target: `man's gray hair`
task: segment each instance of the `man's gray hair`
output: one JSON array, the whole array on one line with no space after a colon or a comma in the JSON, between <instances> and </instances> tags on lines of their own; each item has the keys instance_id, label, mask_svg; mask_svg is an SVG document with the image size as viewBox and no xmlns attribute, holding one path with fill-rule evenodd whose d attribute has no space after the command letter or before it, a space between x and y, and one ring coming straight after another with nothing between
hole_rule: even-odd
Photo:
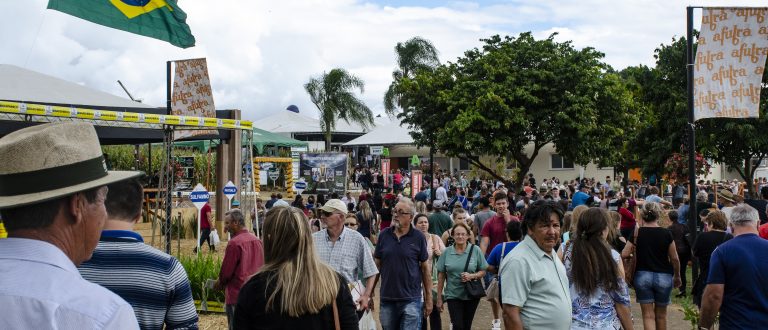
<instances>
[{"instance_id":1,"label":"man's gray hair","mask_svg":"<svg viewBox=\"0 0 768 330\"><path fill-rule=\"evenodd\" d=\"M706 202L708 199L708 195L706 191L699 191L696 196L696 201Z\"/></svg>"},{"instance_id":2,"label":"man's gray hair","mask_svg":"<svg viewBox=\"0 0 768 330\"><path fill-rule=\"evenodd\" d=\"M730 221L733 226L754 226L759 219L759 214L757 210L747 204L739 204L733 208L730 217Z\"/></svg>"},{"instance_id":3,"label":"man's gray hair","mask_svg":"<svg viewBox=\"0 0 768 330\"><path fill-rule=\"evenodd\" d=\"M225 216L230 216L231 220L241 225L245 225L245 219L244 215L240 209L236 208L230 210L225 213Z\"/></svg>"},{"instance_id":4,"label":"man's gray hair","mask_svg":"<svg viewBox=\"0 0 768 330\"><path fill-rule=\"evenodd\" d=\"M410 198L406 197L401 197L400 199L399 197L398 203L402 202L407 204L412 216L415 216L416 214L416 208L415 204Z\"/></svg>"}]
</instances>

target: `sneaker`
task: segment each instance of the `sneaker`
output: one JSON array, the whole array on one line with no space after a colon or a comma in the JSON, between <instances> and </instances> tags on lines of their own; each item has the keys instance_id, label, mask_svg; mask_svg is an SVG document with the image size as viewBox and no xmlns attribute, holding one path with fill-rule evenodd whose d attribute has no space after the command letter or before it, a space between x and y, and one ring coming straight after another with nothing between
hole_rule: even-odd
<instances>
[{"instance_id":1,"label":"sneaker","mask_svg":"<svg viewBox=\"0 0 768 330\"><path fill-rule=\"evenodd\" d=\"M492 325L492 330L500 330L501 328L501 323L499 319L494 319Z\"/></svg>"}]
</instances>

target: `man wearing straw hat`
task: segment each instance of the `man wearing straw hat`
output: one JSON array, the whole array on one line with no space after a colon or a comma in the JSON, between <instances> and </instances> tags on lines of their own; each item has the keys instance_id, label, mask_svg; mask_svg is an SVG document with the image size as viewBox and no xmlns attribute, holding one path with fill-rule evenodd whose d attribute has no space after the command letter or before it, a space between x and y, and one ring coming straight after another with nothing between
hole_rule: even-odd
<instances>
[{"instance_id":1,"label":"man wearing straw hat","mask_svg":"<svg viewBox=\"0 0 768 330\"><path fill-rule=\"evenodd\" d=\"M138 176L142 172L107 171L95 129L91 124L69 122L34 126L11 133L0 139L0 213L9 235L0 241L0 315L0 329L138 329L138 324L132 307L120 297L106 289L83 279L75 266L91 258L107 217L104 201L108 190L105 185Z\"/></svg>"}]
</instances>

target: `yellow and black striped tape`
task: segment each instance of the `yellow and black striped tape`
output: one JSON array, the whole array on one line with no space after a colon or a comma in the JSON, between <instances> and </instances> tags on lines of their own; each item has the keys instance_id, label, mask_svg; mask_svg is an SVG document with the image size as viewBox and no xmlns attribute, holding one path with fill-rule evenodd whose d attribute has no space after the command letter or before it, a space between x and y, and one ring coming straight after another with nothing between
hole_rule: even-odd
<instances>
[{"instance_id":1,"label":"yellow and black striped tape","mask_svg":"<svg viewBox=\"0 0 768 330\"><path fill-rule=\"evenodd\" d=\"M0 113L43 116L85 119L135 123L160 124L174 126L198 127L213 128L230 129L253 130L252 121L186 116L166 115L143 113L110 111L71 107L53 106L40 104L19 102L0 101Z\"/></svg>"}]
</instances>

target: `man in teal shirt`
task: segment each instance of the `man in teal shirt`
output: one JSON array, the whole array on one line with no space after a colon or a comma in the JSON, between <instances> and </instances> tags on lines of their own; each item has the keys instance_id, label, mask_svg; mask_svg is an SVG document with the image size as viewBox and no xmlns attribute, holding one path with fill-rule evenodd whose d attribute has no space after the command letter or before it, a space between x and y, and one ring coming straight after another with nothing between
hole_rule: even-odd
<instances>
[{"instance_id":1,"label":"man in teal shirt","mask_svg":"<svg viewBox=\"0 0 768 330\"><path fill-rule=\"evenodd\" d=\"M503 259L500 268L501 303L504 309L505 329L545 329L564 330L570 328L572 313L569 285L564 266L554 251L554 247L558 242L563 213L553 202L540 201L533 204L526 214L524 223L528 233L524 240Z\"/></svg>"}]
</instances>

